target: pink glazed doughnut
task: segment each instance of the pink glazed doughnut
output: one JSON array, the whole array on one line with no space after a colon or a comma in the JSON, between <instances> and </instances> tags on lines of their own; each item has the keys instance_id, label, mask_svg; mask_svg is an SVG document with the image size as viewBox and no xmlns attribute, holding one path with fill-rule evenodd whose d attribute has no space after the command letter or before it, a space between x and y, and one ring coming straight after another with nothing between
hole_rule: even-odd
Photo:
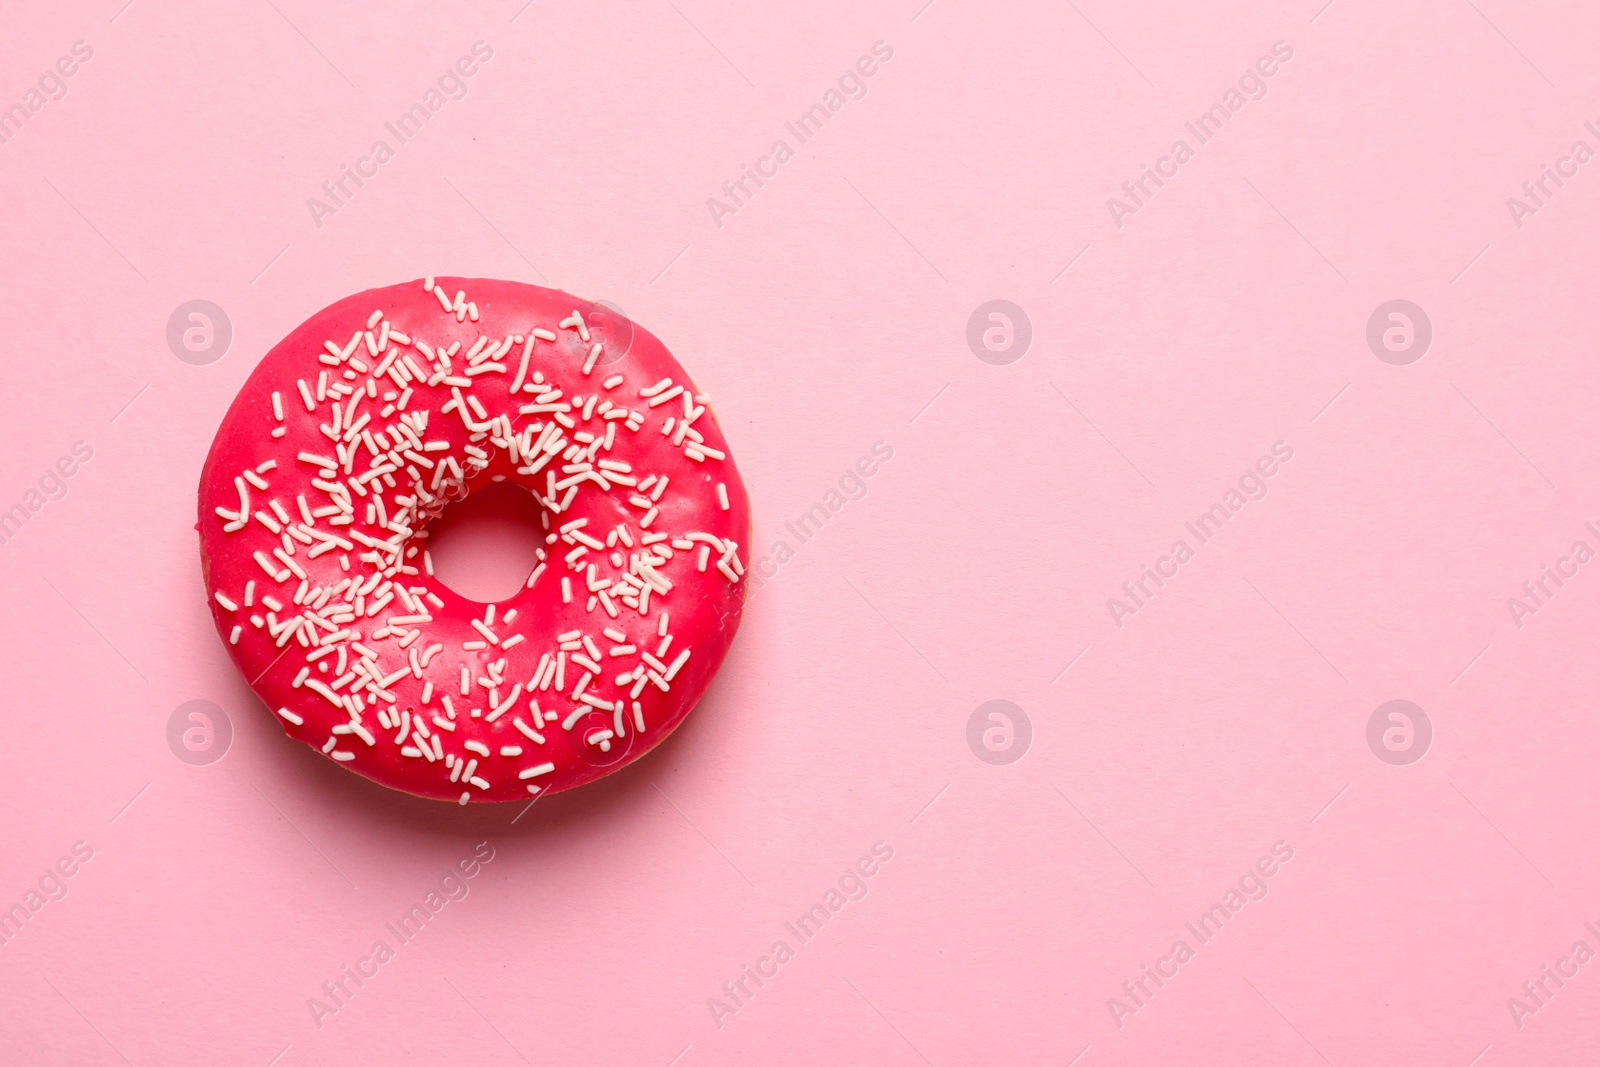
<instances>
[{"instance_id":1,"label":"pink glazed doughnut","mask_svg":"<svg viewBox=\"0 0 1600 1067\"><path fill-rule=\"evenodd\" d=\"M742 615L751 518L748 496L705 396L658 339L607 309L551 289L497 280L431 278L349 296L316 314L269 352L236 397L217 432L200 479L198 524L204 582L216 625L240 671L290 735L373 781L416 795L460 802L505 801L570 789L619 769L657 746L697 704L725 657ZM538 498L546 537L522 591L498 604L469 601L433 578L426 527L450 502L498 479L524 486Z\"/></svg>"}]
</instances>

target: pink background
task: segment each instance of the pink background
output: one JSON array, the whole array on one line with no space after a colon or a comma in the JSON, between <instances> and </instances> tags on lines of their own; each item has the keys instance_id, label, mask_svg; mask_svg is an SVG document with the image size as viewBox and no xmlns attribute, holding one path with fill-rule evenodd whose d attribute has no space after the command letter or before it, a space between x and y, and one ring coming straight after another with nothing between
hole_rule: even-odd
<instances>
[{"instance_id":1,"label":"pink background","mask_svg":"<svg viewBox=\"0 0 1600 1067\"><path fill-rule=\"evenodd\" d=\"M1595 697L1600 564L1589 563L1519 627L1506 602L1600 523L1594 312L1600 161L1584 166L1518 227L1506 202L1600 123L1594 6L1501 0L992 4L955 0L755 7L718 0L342 4L78 0L12 11L0 50L0 106L23 96L80 39L94 55L0 150L7 244L0 510L20 502L76 440L94 454L0 551L6 698L0 907L19 902L78 840L94 854L0 951L6 1060L34 1063L234 1064L1269 1063L1543 1064L1591 1059L1600 1035L1600 960L1518 1018L1507 1004L1581 940L1600 951ZM664 340L713 397L753 496L762 585L717 684L675 738L625 774L537 805L462 809L387 793L286 740L231 667L206 615L192 526L197 475L219 418L260 354L310 313L349 292L432 273L519 278L614 302ZM319 1028L307 1004L484 840L495 859ZM197 297L225 309L234 339L220 361L191 366L167 346L168 315ZM215 702L232 724L232 746L209 766L181 762L167 742L168 717L190 699ZM1367 347L1368 316L1393 298L1424 308L1434 339L1420 361L1391 366ZM1421 760L1392 766L1367 745L1368 716L1394 698L1419 704L1434 732ZM993 298L1025 310L1033 342L1006 366L980 360L965 340L969 315ZM407 145L384 130L479 39L495 54ZM1032 723L1025 757L994 766L966 741L974 708L1012 700ZM1280 40L1294 57L1204 146L1184 129ZM1204 546L1184 529L1280 440L1294 457ZM880 40L894 55L806 146L784 129ZM880 440L894 457L805 545L785 529ZM1279 841L1294 854L1206 945L1185 929ZM880 840L894 855L808 944L786 930ZM318 228L305 202L381 137L396 156ZM1196 154L1119 228L1106 202L1181 137ZM783 137L799 152L718 226L705 201ZM1183 536L1195 556L1119 628L1106 603ZM1195 954L1132 1015L1107 1004L1182 937ZM782 938L795 954L730 1017L707 1005Z\"/></svg>"}]
</instances>

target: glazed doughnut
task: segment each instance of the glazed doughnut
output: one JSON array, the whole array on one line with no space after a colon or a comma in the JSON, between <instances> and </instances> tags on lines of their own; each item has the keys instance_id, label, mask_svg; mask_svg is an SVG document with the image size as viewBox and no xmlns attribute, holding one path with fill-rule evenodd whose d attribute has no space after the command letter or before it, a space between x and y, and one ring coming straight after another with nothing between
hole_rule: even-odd
<instances>
[{"instance_id":1,"label":"glazed doughnut","mask_svg":"<svg viewBox=\"0 0 1600 1067\"><path fill-rule=\"evenodd\" d=\"M659 744L696 705L723 660L741 619L751 518L748 497L707 400L660 341L612 311L555 290L504 281L432 277L350 296L317 313L265 355L222 419L200 478L198 526L204 583L215 624L237 666L289 735L372 780L416 795L467 802L512 800L569 789L619 769ZM521 591L498 604L469 601L434 578L426 527L450 502L501 479L534 493L546 535Z\"/></svg>"}]
</instances>

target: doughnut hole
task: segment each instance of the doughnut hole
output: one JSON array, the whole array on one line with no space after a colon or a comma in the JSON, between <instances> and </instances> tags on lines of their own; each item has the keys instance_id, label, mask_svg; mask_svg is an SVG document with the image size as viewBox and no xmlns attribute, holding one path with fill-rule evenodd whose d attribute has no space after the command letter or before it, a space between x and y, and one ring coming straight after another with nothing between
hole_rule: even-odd
<instances>
[{"instance_id":1,"label":"doughnut hole","mask_svg":"<svg viewBox=\"0 0 1600 1067\"><path fill-rule=\"evenodd\" d=\"M458 595L481 604L500 603L518 594L538 562L537 551L543 547L546 534L541 521L542 507L530 492L510 481L490 482L451 504L427 527L429 535L423 543L431 556L435 578Z\"/></svg>"}]
</instances>

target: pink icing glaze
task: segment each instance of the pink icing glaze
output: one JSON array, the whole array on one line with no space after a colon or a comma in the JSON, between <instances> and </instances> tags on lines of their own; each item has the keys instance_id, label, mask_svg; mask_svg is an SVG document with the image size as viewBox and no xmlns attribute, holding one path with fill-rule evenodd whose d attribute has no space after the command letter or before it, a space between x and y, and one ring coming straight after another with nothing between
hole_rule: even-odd
<instances>
[{"instance_id":1,"label":"pink icing glaze","mask_svg":"<svg viewBox=\"0 0 1600 1067\"><path fill-rule=\"evenodd\" d=\"M748 497L708 403L660 340L607 309L552 289L496 280L441 278L436 285L452 303L462 290L479 318L448 312L420 280L343 298L310 318L267 354L236 397L220 426L201 476L198 525L205 585L216 625L241 672L288 733L360 774L416 795L461 801L505 801L572 788L621 768L659 744L694 708L723 660L742 615L751 520ZM426 525L445 505L498 475L532 490L544 507L547 559L532 586L493 606L492 636L511 645L473 649L489 606L457 595L427 572ZM505 367L467 376L469 351L482 335L484 353L537 327L558 336L533 343L522 390L512 393L526 341L478 364ZM352 427L341 421L332 440L333 397L316 402L319 374L360 390ZM404 410L390 410L412 368L375 375L392 349L436 383L412 381ZM442 351L459 341L446 382L419 344ZM388 326L405 334L372 354L364 334L375 310L374 343ZM640 416L638 428L600 414L605 401ZM343 485L350 521L317 510L339 506L333 484ZM403 415L424 447L401 448ZM525 452L560 429L556 453ZM561 650L557 637L580 630L582 648ZM619 483L666 476L665 491ZM450 758L425 759L415 726L422 719L428 750ZM486 418L454 401L455 391L480 403ZM562 661L560 689L541 660ZM334 460L333 478L302 453ZM671 644L657 659L664 612ZM375 468L389 469L353 490L350 483ZM316 407L309 413L296 380L304 380ZM585 342L570 317L576 310L591 338ZM315 522L307 527L297 497L303 495ZM470 695L461 693L461 666L468 667ZM514 460L502 415L518 440ZM610 450L603 445L608 421L616 427ZM563 603L562 578L570 579L572 602ZM581 664L598 650L599 673ZM248 513L240 516L240 485L248 494ZM594 446L573 439L576 432L594 434Z\"/></svg>"}]
</instances>

